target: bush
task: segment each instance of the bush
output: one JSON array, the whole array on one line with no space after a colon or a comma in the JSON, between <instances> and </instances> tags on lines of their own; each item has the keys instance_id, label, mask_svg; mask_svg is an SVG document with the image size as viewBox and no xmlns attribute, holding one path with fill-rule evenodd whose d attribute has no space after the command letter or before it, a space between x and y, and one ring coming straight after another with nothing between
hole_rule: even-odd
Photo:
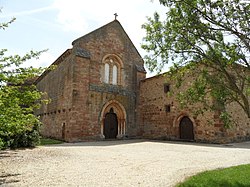
<instances>
[{"instance_id":1,"label":"bush","mask_svg":"<svg viewBox=\"0 0 250 187\"><path fill-rule=\"evenodd\" d=\"M4 143L2 139L0 137L0 150L4 148Z\"/></svg>"},{"instance_id":2,"label":"bush","mask_svg":"<svg viewBox=\"0 0 250 187\"><path fill-rule=\"evenodd\" d=\"M14 149L20 147L33 147L39 144L40 143L39 126L41 125L37 124L36 125L35 124L31 130L26 130L18 134L14 134L13 136L4 136L0 135L0 149L3 149L8 147Z\"/></svg>"}]
</instances>

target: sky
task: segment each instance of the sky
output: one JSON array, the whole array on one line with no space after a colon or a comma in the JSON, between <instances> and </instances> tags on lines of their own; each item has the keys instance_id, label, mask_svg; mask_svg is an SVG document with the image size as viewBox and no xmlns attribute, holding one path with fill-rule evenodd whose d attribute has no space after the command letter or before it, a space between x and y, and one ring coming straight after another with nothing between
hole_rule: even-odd
<instances>
[{"instance_id":1,"label":"sky","mask_svg":"<svg viewBox=\"0 0 250 187\"><path fill-rule=\"evenodd\" d=\"M0 22L6 22L15 17L16 21L10 25L10 27L5 30L0 30L0 49L8 49L9 54L18 54L22 55L31 50L40 51L38 50L48 49L48 51L42 54L38 60L29 61L27 66L40 67L46 67L53 63L65 50L72 47L72 41L108 23L114 20L114 13L118 14L117 19L122 25L132 41L138 50L142 57L147 53L141 49L142 38L145 36L145 32L140 26L147 21L147 17L152 17L155 11L164 14L165 10L164 6L160 5L158 1L146 0L87 0L26 0L22 1L18 0L0 0L1 13L0 14ZM148 73L147 77L154 75L156 73Z\"/></svg>"}]
</instances>

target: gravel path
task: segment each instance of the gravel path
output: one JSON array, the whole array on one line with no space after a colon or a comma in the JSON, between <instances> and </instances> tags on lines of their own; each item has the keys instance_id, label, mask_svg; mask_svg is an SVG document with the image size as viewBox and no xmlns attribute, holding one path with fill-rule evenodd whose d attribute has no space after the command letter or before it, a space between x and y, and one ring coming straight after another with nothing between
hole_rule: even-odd
<instances>
[{"instance_id":1,"label":"gravel path","mask_svg":"<svg viewBox=\"0 0 250 187\"><path fill-rule=\"evenodd\" d=\"M222 145L212 145L192 143L170 142L165 142L141 140L126 140L122 141L113 141L91 142L78 143L72 144L68 143L57 145L39 147L34 149L30 149L10 151L0 151L0 185L5 186L96 186L113 186L160 186L164 187L171 186L198 172L211 169L220 168L243 164L250 163L250 142L238 144Z\"/></svg>"}]
</instances>

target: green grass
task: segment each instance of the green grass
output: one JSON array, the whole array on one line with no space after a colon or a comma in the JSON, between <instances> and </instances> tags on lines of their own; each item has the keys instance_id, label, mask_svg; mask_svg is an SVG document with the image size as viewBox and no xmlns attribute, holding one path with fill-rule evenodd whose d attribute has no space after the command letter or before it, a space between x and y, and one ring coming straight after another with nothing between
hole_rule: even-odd
<instances>
[{"instance_id":1,"label":"green grass","mask_svg":"<svg viewBox=\"0 0 250 187\"><path fill-rule=\"evenodd\" d=\"M189 178L185 181L182 183L177 185L176 187L227 187L250 187L250 164L246 165L244 165L236 166L228 168L209 171L206 171L198 174Z\"/></svg>"},{"instance_id":2,"label":"green grass","mask_svg":"<svg viewBox=\"0 0 250 187\"><path fill-rule=\"evenodd\" d=\"M41 138L40 140L40 144L38 145L47 145L56 144L60 144L64 142L62 141L48 138Z\"/></svg>"}]
</instances>

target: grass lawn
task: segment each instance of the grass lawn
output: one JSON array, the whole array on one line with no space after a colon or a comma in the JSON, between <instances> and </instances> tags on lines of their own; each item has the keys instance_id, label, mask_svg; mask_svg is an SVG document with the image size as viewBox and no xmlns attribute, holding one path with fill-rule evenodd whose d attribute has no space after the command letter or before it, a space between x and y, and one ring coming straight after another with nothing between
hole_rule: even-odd
<instances>
[{"instance_id":1,"label":"grass lawn","mask_svg":"<svg viewBox=\"0 0 250 187\"><path fill-rule=\"evenodd\" d=\"M64 142L62 141L48 138L41 138L40 140L40 144L38 145L45 145L56 144L60 144Z\"/></svg>"},{"instance_id":2,"label":"grass lawn","mask_svg":"<svg viewBox=\"0 0 250 187\"><path fill-rule=\"evenodd\" d=\"M187 179L187 180L182 183L177 185L176 187L227 187L250 187L250 164L246 165L244 165L236 166L228 168L209 171L206 171L198 174Z\"/></svg>"}]
</instances>

